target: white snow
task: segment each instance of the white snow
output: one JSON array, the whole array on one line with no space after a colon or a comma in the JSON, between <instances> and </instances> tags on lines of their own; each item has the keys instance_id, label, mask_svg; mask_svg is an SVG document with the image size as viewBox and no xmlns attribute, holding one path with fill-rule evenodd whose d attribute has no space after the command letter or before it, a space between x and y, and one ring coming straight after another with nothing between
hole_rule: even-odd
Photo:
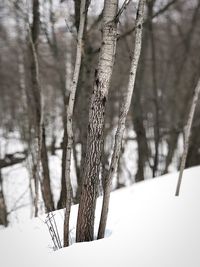
<instances>
[{"instance_id":1,"label":"white snow","mask_svg":"<svg viewBox=\"0 0 200 267\"><path fill-rule=\"evenodd\" d=\"M52 250L53 245L47 228L44 222L46 216L28 221L23 224L19 224L0 231L0 263L2 267L21 267L25 266L36 267L42 266L77 267L83 266L92 267L104 266L147 267L200 267L200 181L199 177L200 171L200 167L195 167L185 171L184 174L180 197L174 196L177 179L177 173L166 175L152 180L148 180L120 190L113 192L111 197L110 210L107 228L107 238L100 240L91 242L74 244L68 248L65 248L55 252ZM71 231L72 239L74 237L77 208L75 205L72 210ZM62 231L63 211L56 211L55 216L61 236ZM96 226L98 225L101 203L101 197L97 203Z\"/></svg>"}]
</instances>

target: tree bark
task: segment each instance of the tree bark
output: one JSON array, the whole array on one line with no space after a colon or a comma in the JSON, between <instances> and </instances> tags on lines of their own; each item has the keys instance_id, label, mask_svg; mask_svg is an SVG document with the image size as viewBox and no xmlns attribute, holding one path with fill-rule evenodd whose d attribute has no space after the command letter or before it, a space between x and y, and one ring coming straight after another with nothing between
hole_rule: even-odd
<instances>
[{"instance_id":1,"label":"tree bark","mask_svg":"<svg viewBox=\"0 0 200 267\"><path fill-rule=\"evenodd\" d=\"M94 237L94 223L96 203L98 182L100 169L101 159L103 148L103 134L105 118L105 109L112 72L115 56L117 32L117 23L115 19L118 7L118 0L105 0L104 4L103 23L103 37L99 59L98 67L95 71L95 78L89 113L89 120L87 136L87 144L85 162L82 173L82 181L83 181L78 214L76 236L76 242L92 241Z\"/></svg>"},{"instance_id":2,"label":"tree bark","mask_svg":"<svg viewBox=\"0 0 200 267\"><path fill-rule=\"evenodd\" d=\"M111 187L112 187L112 179L117 167L119 160L121 149L121 145L125 128L126 119L130 106L135 83L135 79L140 55L141 51L142 37L142 31L144 15L144 6L145 0L140 0L138 7L136 21L136 27L135 46L133 52L130 71L129 76L129 81L126 96L122 104L119 119L118 126L115 137L115 143L110 166L108 175L106 179L106 186L103 197L103 204L102 208L98 234L98 239L103 238L105 233L106 224L107 220L109 204Z\"/></svg>"}]
</instances>

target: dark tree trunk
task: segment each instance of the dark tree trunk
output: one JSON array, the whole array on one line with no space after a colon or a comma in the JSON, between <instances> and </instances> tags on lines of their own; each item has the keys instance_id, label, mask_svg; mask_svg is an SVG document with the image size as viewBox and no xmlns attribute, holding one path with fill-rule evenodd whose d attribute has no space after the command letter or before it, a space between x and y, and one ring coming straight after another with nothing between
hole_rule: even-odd
<instances>
[{"instance_id":1,"label":"dark tree trunk","mask_svg":"<svg viewBox=\"0 0 200 267\"><path fill-rule=\"evenodd\" d=\"M200 165L200 131L200 126L195 126L195 122L199 123L198 119L194 121L194 127L192 129L191 133L190 142L187 159L186 164L186 168L192 167L195 166ZM198 115L199 117L199 114Z\"/></svg>"},{"instance_id":2,"label":"dark tree trunk","mask_svg":"<svg viewBox=\"0 0 200 267\"><path fill-rule=\"evenodd\" d=\"M135 177L135 182L139 182L144 180L145 179L145 175L144 173L146 164L149 160L150 153L146 136L146 130L144 126L144 110L143 104L141 100L143 93L143 89L145 92L144 84L143 84L145 80L145 65L146 67L145 61L147 54L148 43L149 39L147 27L144 26L144 31L143 38L142 47L139 65L138 68L137 78L135 84L135 90L132 103L133 103L133 109L132 107L133 117L133 122L134 128L136 135L136 139L138 148L138 152L137 171Z\"/></svg>"},{"instance_id":3,"label":"dark tree trunk","mask_svg":"<svg viewBox=\"0 0 200 267\"><path fill-rule=\"evenodd\" d=\"M80 197L82 182L82 176L81 172L82 171L86 153L87 137L87 127L84 126L88 124L89 102L90 97L91 93L91 67L92 59L94 55L91 52L91 48L89 44L87 39L86 32L84 32L83 41L85 48L85 52L83 56L81 69L79 79L77 98L76 103L77 107L81 108L81 113L79 112L76 117L76 124L79 129L80 134L81 152L81 157L80 168L77 168L77 189L75 199L78 204Z\"/></svg>"},{"instance_id":4,"label":"dark tree trunk","mask_svg":"<svg viewBox=\"0 0 200 267\"><path fill-rule=\"evenodd\" d=\"M64 133L62 145L62 159L61 176L61 191L59 200L57 206L58 209L61 209L65 207L66 205L66 179L65 181L66 165L67 147L67 130L65 125L64 129Z\"/></svg>"},{"instance_id":5,"label":"dark tree trunk","mask_svg":"<svg viewBox=\"0 0 200 267\"><path fill-rule=\"evenodd\" d=\"M32 5L33 22L31 29L29 28L30 54L31 63L30 67L31 73L31 99L32 101L31 110L34 121L33 122L34 132L32 136L33 148L32 154L33 160L33 164L36 168L35 172L36 176L34 176L36 180L35 181L35 216L37 216L38 209L37 204L38 206L39 187L39 183L41 183L41 188L46 210L49 211L54 210L54 206L52 194L50 184L50 179L48 163L48 157L45 139L46 139L45 133L45 129L43 121L42 91L40 79L38 56L38 43L39 37L40 23L39 0L33 0ZM40 163L43 171L43 177L40 177ZM32 124L31 118L29 118L31 126L31 122Z\"/></svg>"},{"instance_id":6,"label":"dark tree trunk","mask_svg":"<svg viewBox=\"0 0 200 267\"><path fill-rule=\"evenodd\" d=\"M3 189L3 184L2 177L1 168L0 170L0 225L2 225L7 226L8 224L7 213L7 209L5 201Z\"/></svg>"},{"instance_id":7,"label":"dark tree trunk","mask_svg":"<svg viewBox=\"0 0 200 267\"><path fill-rule=\"evenodd\" d=\"M44 194L43 197L45 204L45 205L47 212L53 211L55 209L54 207L54 203L51 189L50 180L49 168L48 161L48 154L46 144L46 140L45 127L43 124L42 129L42 139L41 156L41 160L43 172L43 177L42 184L43 190L42 190Z\"/></svg>"}]
</instances>

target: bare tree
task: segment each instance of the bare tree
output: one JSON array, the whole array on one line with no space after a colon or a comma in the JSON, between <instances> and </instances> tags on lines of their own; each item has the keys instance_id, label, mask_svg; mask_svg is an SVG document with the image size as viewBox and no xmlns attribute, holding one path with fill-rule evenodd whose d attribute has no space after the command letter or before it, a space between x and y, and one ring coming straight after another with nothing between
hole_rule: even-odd
<instances>
[{"instance_id":1,"label":"bare tree","mask_svg":"<svg viewBox=\"0 0 200 267\"><path fill-rule=\"evenodd\" d=\"M155 114L155 121L153 126L154 130L154 160L152 168L152 176L155 177L157 172L159 161L159 152L160 132L160 128L159 103L158 90L157 75L156 77L157 71L156 48L156 46L154 28L153 22L151 18L153 17L153 12L155 1L156 0L152 0L147 2L148 12L148 27L150 34L151 51L152 61L152 78L153 94L153 98Z\"/></svg>"},{"instance_id":2,"label":"bare tree","mask_svg":"<svg viewBox=\"0 0 200 267\"><path fill-rule=\"evenodd\" d=\"M73 114L75 99L76 92L78 81L81 64L82 50L82 41L83 35L86 16L86 0L82 0L81 2L80 13L80 18L78 31L77 46L76 54L76 58L73 76L70 89L69 101L67 109L67 135L68 139L67 143L66 168L66 194L67 192L66 205L65 217L64 226L64 246L68 246L69 244L69 223L71 204L71 183L70 179L71 161L71 157L73 146L73 129L72 125L73 121Z\"/></svg>"},{"instance_id":3,"label":"bare tree","mask_svg":"<svg viewBox=\"0 0 200 267\"><path fill-rule=\"evenodd\" d=\"M168 168L170 164L172 161L174 155L175 149L177 146L178 138L180 134L183 126L182 121L183 123L182 118L186 117L185 116L185 112L186 110L184 105L181 106L181 111L177 113L177 98L179 102L179 98L180 90L182 91L182 86L181 82L185 72L187 64L191 56L192 41L193 41L195 33L195 30L198 24L199 13L200 7L200 1L197 1L197 3L194 9L193 13L189 27L186 32L185 36L181 37L183 38L182 42L184 46L184 53L181 58L178 67L174 81L173 87L177 89L175 90L174 88L172 98L174 100L170 109L171 117L175 118L174 119L173 122L171 126L171 134L168 141L168 152L166 158L164 172L162 173L166 173L168 172ZM182 126L182 127L178 127L178 129L175 128L175 124L180 124L179 120L177 123L177 116L181 122ZM173 48L172 54L172 56L177 49L178 48ZM185 99L187 102L188 97L187 93ZM180 27L179 30L180 32Z\"/></svg>"},{"instance_id":4,"label":"bare tree","mask_svg":"<svg viewBox=\"0 0 200 267\"><path fill-rule=\"evenodd\" d=\"M150 155L151 155L149 147L148 142L146 131L144 123L144 114L145 108L143 107L142 98L142 92L145 91L144 85L143 81L145 80L146 68L146 61L145 61L147 56L148 50L149 37L147 27L144 26L148 25L143 23L144 28L143 33L143 39L142 43L141 54L138 66L137 74L137 78L135 82L135 86L133 95L132 100L132 115L134 130L136 134L136 138L138 150L137 169L137 171L135 177L135 182L139 182L144 180L145 178L145 167L147 162L149 162ZM123 37L127 39L127 36Z\"/></svg>"},{"instance_id":5,"label":"bare tree","mask_svg":"<svg viewBox=\"0 0 200 267\"><path fill-rule=\"evenodd\" d=\"M31 67L31 92L32 108L32 112L34 120L34 136L33 153L33 158L35 173L35 189L36 193L35 202L35 216L37 216L38 211L38 207L39 183L41 183L41 188L44 201L47 212L48 211L54 210L53 196L52 196L50 184L50 178L48 164L48 158L45 140L45 130L43 118L42 93L39 70L38 55L38 42L39 38L40 22L39 1L35 0L32 4L32 9L33 17L32 28L28 23L28 32L30 44ZM40 164L42 165L43 175L43 179L41 179L41 175Z\"/></svg>"},{"instance_id":6,"label":"bare tree","mask_svg":"<svg viewBox=\"0 0 200 267\"><path fill-rule=\"evenodd\" d=\"M98 66L95 72L95 80L91 100L89 114L89 120L87 136L87 144L85 162L82 174L82 189L78 213L76 237L76 242L91 241L94 237L94 223L97 192L102 152L103 150L103 134L105 118L105 109L112 72L115 56L117 32L117 22L114 20L117 14L118 4L118 0L105 0L104 4L103 23L103 28L102 32L103 36Z\"/></svg>"},{"instance_id":7,"label":"bare tree","mask_svg":"<svg viewBox=\"0 0 200 267\"><path fill-rule=\"evenodd\" d=\"M200 91L200 78L195 89L194 93L190 110L189 114L188 119L185 130L185 138L183 155L182 156L180 169L178 181L175 195L178 196L179 196L182 179L184 168L185 170L185 165L188 152L190 135L191 131L191 128L195 111L198 100L199 95Z\"/></svg>"},{"instance_id":8,"label":"bare tree","mask_svg":"<svg viewBox=\"0 0 200 267\"><path fill-rule=\"evenodd\" d=\"M133 52L130 72L129 75L129 81L126 95L121 107L119 118L118 126L115 137L115 143L110 166L109 171L105 183L106 183L104 192L102 209L100 223L99 225L98 238L103 238L104 236L106 225L109 205L110 193L112 186L112 181L113 175L116 171L120 155L121 149L121 145L125 128L126 119L130 106L135 83L135 79L140 55L141 51L142 37L142 30L144 15L144 6L145 2L144 0L140 0L138 7L136 21L136 25L135 46Z\"/></svg>"}]
</instances>

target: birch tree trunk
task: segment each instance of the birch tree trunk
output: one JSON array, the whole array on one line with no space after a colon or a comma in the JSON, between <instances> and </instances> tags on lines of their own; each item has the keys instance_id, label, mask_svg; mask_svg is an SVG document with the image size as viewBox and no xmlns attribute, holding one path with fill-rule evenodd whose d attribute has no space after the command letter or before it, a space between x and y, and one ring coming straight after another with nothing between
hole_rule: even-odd
<instances>
[{"instance_id":1,"label":"birch tree trunk","mask_svg":"<svg viewBox=\"0 0 200 267\"><path fill-rule=\"evenodd\" d=\"M103 33L101 49L99 59L98 67L95 71L95 78L93 90L90 104L89 117L87 136L87 142L85 162L82 173L82 189L78 213L76 236L76 242L92 241L94 236L94 223L96 203L97 193L97 188L99 176L102 152L103 150L103 135L105 116L105 109L110 82L114 63L116 46L117 30L117 23L115 19L117 14L118 6L118 0L104 0L103 25Z\"/></svg>"},{"instance_id":2,"label":"birch tree trunk","mask_svg":"<svg viewBox=\"0 0 200 267\"><path fill-rule=\"evenodd\" d=\"M110 197L110 193L112 185L112 179L115 172L117 168L119 158L121 150L121 145L125 128L125 124L127 115L130 107L132 95L133 93L137 68L140 55L141 51L142 37L142 27L144 16L144 6L145 0L140 0L139 3L137 12L136 23L135 46L133 51L133 55L131 63L131 67L129 76L129 80L127 92L126 96L122 104L120 113L119 118L118 126L115 137L115 143L108 175L105 182L105 188L103 198L103 202L100 221L98 235L98 239L103 238L105 233L106 224L107 220L109 203Z\"/></svg>"},{"instance_id":3,"label":"birch tree trunk","mask_svg":"<svg viewBox=\"0 0 200 267\"><path fill-rule=\"evenodd\" d=\"M179 196L182 179L183 173L185 166L188 150L189 146L189 142L191 130L192 123L195 111L196 106L197 104L200 91L200 78L195 89L194 95L193 97L191 106L188 119L186 126L185 135L184 149L181 161L181 163L179 175L177 186L175 194L175 196Z\"/></svg>"},{"instance_id":4,"label":"birch tree trunk","mask_svg":"<svg viewBox=\"0 0 200 267\"><path fill-rule=\"evenodd\" d=\"M70 173L71 161L71 157L73 146L73 129L72 125L73 119L73 114L75 99L76 92L79 75L81 63L82 51L82 41L84 29L86 13L86 0L82 0L81 2L80 13L80 18L78 34L77 43L76 58L75 65L72 82L71 83L70 93L68 106L67 109L67 134L68 140L67 145L66 166L66 189L67 193L66 202L66 207L64 225L64 247L69 246L69 224L71 205L71 188Z\"/></svg>"}]
</instances>

